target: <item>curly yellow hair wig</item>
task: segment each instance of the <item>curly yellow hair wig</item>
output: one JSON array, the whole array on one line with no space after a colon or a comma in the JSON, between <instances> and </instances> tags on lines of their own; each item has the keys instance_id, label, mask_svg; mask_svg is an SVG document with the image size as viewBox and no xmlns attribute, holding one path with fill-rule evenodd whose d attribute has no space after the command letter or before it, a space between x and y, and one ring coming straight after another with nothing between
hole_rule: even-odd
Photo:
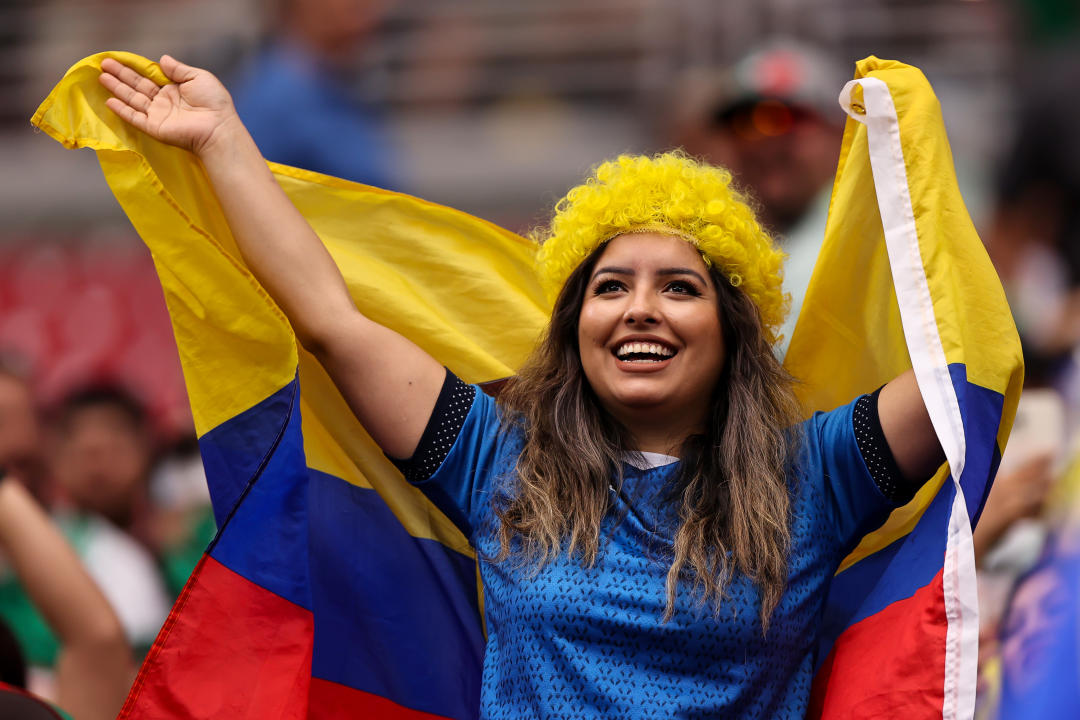
<instances>
[{"instance_id":1,"label":"curly yellow hair wig","mask_svg":"<svg viewBox=\"0 0 1080 720\"><path fill-rule=\"evenodd\" d=\"M680 236L694 244L708 265L716 267L731 283L749 296L758 308L767 338L774 343L790 302L781 289L783 255L757 219L743 195L731 187L731 175L727 170L701 163L680 152L669 152L652 157L624 155L599 165L586 182L574 188L556 204L551 226L533 233L533 238L541 243L537 259L541 282L550 299L556 296L575 267L602 243L624 233L651 231Z\"/></svg>"}]
</instances>

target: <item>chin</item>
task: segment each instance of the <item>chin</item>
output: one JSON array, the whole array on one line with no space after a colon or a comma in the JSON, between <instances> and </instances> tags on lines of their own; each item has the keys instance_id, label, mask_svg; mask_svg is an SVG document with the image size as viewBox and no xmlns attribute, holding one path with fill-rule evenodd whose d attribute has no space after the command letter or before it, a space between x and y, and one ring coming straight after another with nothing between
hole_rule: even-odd
<instances>
[{"instance_id":1,"label":"chin","mask_svg":"<svg viewBox=\"0 0 1080 720\"><path fill-rule=\"evenodd\" d=\"M661 408L671 403L673 399L669 394L652 391L629 391L619 392L612 393L610 403L603 403L634 411L640 411Z\"/></svg>"}]
</instances>

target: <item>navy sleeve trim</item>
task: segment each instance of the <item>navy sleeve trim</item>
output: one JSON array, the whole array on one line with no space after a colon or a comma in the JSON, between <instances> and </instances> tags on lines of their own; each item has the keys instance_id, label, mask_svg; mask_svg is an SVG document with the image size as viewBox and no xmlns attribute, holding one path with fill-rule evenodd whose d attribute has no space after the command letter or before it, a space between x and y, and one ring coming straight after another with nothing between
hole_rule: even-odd
<instances>
[{"instance_id":1,"label":"navy sleeve trim","mask_svg":"<svg viewBox=\"0 0 1080 720\"><path fill-rule=\"evenodd\" d=\"M880 388L873 393L862 396L857 400L853 409L852 422L858 448L876 486L884 496L898 506L909 502L920 487L905 480L897 464L881 428L878 404Z\"/></svg>"},{"instance_id":2,"label":"navy sleeve trim","mask_svg":"<svg viewBox=\"0 0 1080 720\"><path fill-rule=\"evenodd\" d=\"M445 379L434 408L413 456L407 460L391 459L409 483L421 483L431 478L445 460L458 437L475 397L476 388L465 383L447 369Z\"/></svg>"}]
</instances>

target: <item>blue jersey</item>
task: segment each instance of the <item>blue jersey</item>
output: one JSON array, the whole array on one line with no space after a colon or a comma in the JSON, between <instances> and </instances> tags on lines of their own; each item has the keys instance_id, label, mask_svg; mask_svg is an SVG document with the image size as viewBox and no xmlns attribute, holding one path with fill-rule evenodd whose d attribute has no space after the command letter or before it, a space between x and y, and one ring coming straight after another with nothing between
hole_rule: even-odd
<instances>
[{"instance_id":1,"label":"blue jersey","mask_svg":"<svg viewBox=\"0 0 1080 720\"><path fill-rule=\"evenodd\" d=\"M792 538L787 587L764 636L759 618L760 596L753 583L737 572L717 613L691 594L688 583L681 583L672 620L663 623L666 601L665 582L678 521L665 497L679 463L643 470L625 465L621 484L613 481L612 506L601 531L601 552L591 568L564 553L538 570L511 560L493 562L500 549L492 498L500 483L512 482L522 437L514 428L500 433L500 414L493 400L477 390L456 439L439 468L418 486L461 528L477 549L485 592L487 639L481 699L481 718L803 718L816 662L817 638L828 584L840 562L861 536L881 523L894 506L876 487L859 452L852 425L852 403L804 421L804 439L792 483Z\"/></svg>"}]
</instances>

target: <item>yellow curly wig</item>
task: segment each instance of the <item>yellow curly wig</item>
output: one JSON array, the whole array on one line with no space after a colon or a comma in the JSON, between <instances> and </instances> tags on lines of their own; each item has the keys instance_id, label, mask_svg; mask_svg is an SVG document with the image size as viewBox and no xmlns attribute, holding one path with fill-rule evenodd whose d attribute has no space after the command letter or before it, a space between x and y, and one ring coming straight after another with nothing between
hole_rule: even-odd
<instances>
[{"instance_id":1,"label":"yellow curly wig","mask_svg":"<svg viewBox=\"0 0 1080 720\"><path fill-rule=\"evenodd\" d=\"M756 218L743 195L731 187L731 174L726 170L699 162L678 151L652 157L624 155L599 165L586 182L572 189L556 206L550 227L534 232L532 237L540 243L537 259L541 282L550 299L556 296L575 267L602 243L624 233L652 231L677 235L695 244L708 266L716 266L732 284L746 293L758 307L766 335L771 343L788 310L789 299L781 290L783 254Z\"/></svg>"}]
</instances>

